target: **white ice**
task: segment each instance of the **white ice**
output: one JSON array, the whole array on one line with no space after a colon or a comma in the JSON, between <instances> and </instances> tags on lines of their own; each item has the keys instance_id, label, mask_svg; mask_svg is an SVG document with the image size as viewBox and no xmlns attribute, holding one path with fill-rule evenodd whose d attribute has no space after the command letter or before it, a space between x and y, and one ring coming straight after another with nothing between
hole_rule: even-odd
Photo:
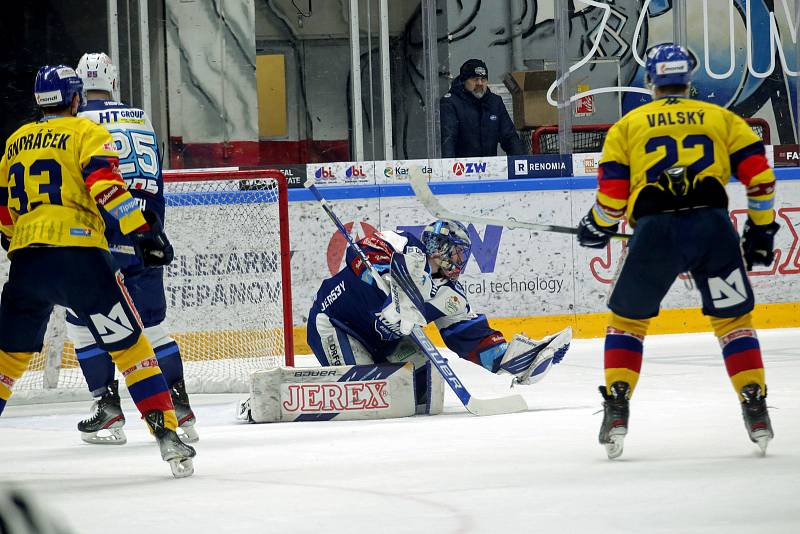
<instances>
[{"instance_id":1,"label":"white ice","mask_svg":"<svg viewBox=\"0 0 800 534\"><path fill-rule=\"evenodd\" d=\"M566 533L799 533L800 524L800 330L765 330L760 333L769 387L769 403L776 436L764 458L747 437L736 398L726 374L715 338L710 334L651 336L646 341L643 374L631 405L630 430L621 459L610 462L597 441L600 401L596 386L602 382L602 340L576 340L566 358L539 384L521 389L531 409L526 413L482 418L468 415L449 392L444 415L369 422L334 422L249 425L234 421L235 394L194 396L200 437L193 478L174 480L128 400L127 446L94 446L81 443L74 424L88 412L88 403L10 406L0 420L0 485L15 484L28 489L79 533L235 532L284 533L379 532L484 533L529 532ZM508 381L451 357L452 366L478 397L506 393Z\"/></svg>"}]
</instances>

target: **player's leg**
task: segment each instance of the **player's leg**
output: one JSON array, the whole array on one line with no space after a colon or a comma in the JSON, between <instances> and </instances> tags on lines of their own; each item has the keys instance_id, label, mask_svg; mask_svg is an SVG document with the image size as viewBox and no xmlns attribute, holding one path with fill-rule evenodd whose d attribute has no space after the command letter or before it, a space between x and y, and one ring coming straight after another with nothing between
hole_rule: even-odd
<instances>
[{"instance_id":1,"label":"player's leg","mask_svg":"<svg viewBox=\"0 0 800 534\"><path fill-rule=\"evenodd\" d=\"M141 320L123 283L122 275L116 270L109 253L98 249L81 250L71 249L69 258L71 279L67 280L65 287L68 299L67 305L90 329L99 347L110 354L115 364L125 378L128 390L133 400L159 444L162 458L169 463L176 477L192 475L193 470L191 459L195 454L194 449L182 442L176 434L177 420L167 385L149 341L142 333ZM88 282L85 272L97 273L95 279Z\"/></svg>"},{"instance_id":2,"label":"player's leg","mask_svg":"<svg viewBox=\"0 0 800 534\"><path fill-rule=\"evenodd\" d=\"M28 366L34 352L41 351L48 321L53 306L48 299L49 280L42 280L35 276L35 271L30 267L38 261L37 256L24 249L15 253L12 260L8 278L4 286L0 300L0 415L12 393L14 383L21 378Z\"/></svg>"},{"instance_id":3,"label":"player's leg","mask_svg":"<svg viewBox=\"0 0 800 534\"><path fill-rule=\"evenodd\" d=\"M750 439L764 451L774 435L766 404L767 389L761 352L757 334L752 325L751 312L754 307L754 297L740 251L738 235L724 210L706 210L703 227L709 232L708 249L704 255L705 262L692 271L696 285L702 296L704 314L710 316L711 324L719 340L727 372L741 405L746 428Z\"/></svg>"},{"instance_id":4,"label":"player's leg","mask_svg":"<svg viewBox=\"0 0 800 534\"><path fill-rule=\"evenodd\" d=\"M324 313L318 313L312 309L309 318L307 332L307 341L321 366L353 365L370 364L375 363L375 359L361 342L333 319Z\"/></svg>"},{"instance_id":5,"label":"player's leg","mask_svg":"<svg viewBox=\"0 0 800 534\"><path fill-rule=\"evenodd\" d=\"M195 428L196 417L191 407L185 384L183 362L178 344L169 335L163 324L166 317L166 301L163 280L163 268L139 269L125 271L125 285L144 324L144 333L154 350L159 366L169 388L179 427L179 433L184 441L192 443L198 441L199 437Z\"/></svg>"},{"instance_id":6,"label":"player's leg","mask_svg":"<svg viewBox=\"0 0 800 534\"><path fill-rule=\"evenodd\" d=\"M123 428L125 422L125 417L121 407L121 401L118 389L118 382L115 378L115 367L110 355L98 346L90 330L77 316L67 311L67 336L72 341L80 367L94 400L89 417L78 422L77 426L83 441L92 444L124 444L128 441Z\"/></svg>"},{"instance_id":7,"label":"player's leg","mask_svg":"<svg viewBox=\"0 0 800 534\"><path fill-rule=\"evenodd\" d=\"M640 220L635 233L628 246L627 253L609 299L609 307L612 312L605 339L604 356L605 384L599 388L604 400L604 416L599 435L599 442L605 446L609 458L615 458L622 454L624 437L627 433L629 412L629 401L637 383L643 359L643 343L651 318L658 315L660 304L678 274L683 270L676 244L680 238L674 231L672 214L658 214L645 217Z\"/></svg>"}]
</instances>

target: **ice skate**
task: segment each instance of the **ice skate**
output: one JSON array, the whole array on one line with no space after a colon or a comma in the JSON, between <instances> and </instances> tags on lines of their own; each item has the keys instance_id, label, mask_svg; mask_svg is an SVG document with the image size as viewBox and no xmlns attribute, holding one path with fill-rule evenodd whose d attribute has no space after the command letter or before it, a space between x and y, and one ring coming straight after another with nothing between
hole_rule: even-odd
<instances>
[{"instance_id":1,"label":"ice skate","mask_svg":"<svg viewBox=\"0 0 800 534\"><path fill-rule=\"evenodd\" d=\"M154 410L144 414L144 420L151 430L156 439L160 449L162 459L169 464L173 475L177 478L181 478L191 476L194 471L192 458L197 454L194 448L182 442L176 432L166 428L164 425L164 415L162 411Z\"/></svg>"},{"instance_id":2,"label":"ice skate","mask_svg":"<svg viewBox=\"0 0 800 534\"><path fill-rule=\"evenodd\" d=\"M78 423L77 427L81 434L81 438L84 442L92 444L121 445L125 444L127 440L123 427L125 423L125 418L121 408L121 403L118 391L118 381L114 380L107 388L107 392L93 402L92 415Z\"/></svg>"},{"instance_id":3,"label":"ice skate","mask_svg":"<svg viewBox=\"0 0 800 534\"><path fill-rule=\"evenodd\" d=\"M552 336L547 337L540 341L531 340L518 334L513 339L501 363L499 372L506 372L516 375L512 380L511 387L518 385L528 385L541 381L553 365L561 362L569 348L572 337L572 330L570 326Z\"/></svg>"},{"instance_id":4,"label":"ice skate","mask_svg":"<svg viewBox=\"0 0 800 534\"><path fill-rule=\"evenodd\" d=\"M605 447L609 459L615 459L623 453L624 438L627 433L629 410L629 403L628 399L629 385L623 381L613 382L610 394L604 386L600 386L599 390L604 399L604 416L599 435L599 442Z\"/></svg>"},{"instance_id":5,"label":"ice skate","mask_svg":"<svg viewBox=\"0 0 800 534\"><path fill-rule=\"evenodd\" d=\"M185 382L181 379L174 384L171 389L171 395L179 426L178 432L183 441L187 443L194 443L199 440L199 436L194 427L196 420L195 415L189 403L189 399L185 387Z\"/></svg>"},{"instance_id":6,"label":"ice skate","mask_svg":"<svg viewBox=\"0 0 800 534\"><path fill-rule=\"evenodd\" d=\"M759 384L748 384L742 388L741 394L744 398L742 405L742 412L746 428L751 441L758 445L763 455L765 455L769 442L774 436L766 402L766 387L763 396Z\"/></svg>"}]
</instances>

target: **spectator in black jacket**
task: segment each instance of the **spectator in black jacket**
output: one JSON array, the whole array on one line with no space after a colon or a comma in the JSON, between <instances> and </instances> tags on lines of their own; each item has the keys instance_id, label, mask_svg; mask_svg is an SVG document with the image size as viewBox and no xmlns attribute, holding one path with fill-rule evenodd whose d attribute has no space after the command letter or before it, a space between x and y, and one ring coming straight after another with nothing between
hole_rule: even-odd
<instances>
[{"instance_id":1,"label":"spectator in black jacket","mask_svg":"<svg viewBox=\"0 0 800 534\"><path fill-rule=\"evenodd\" d=\"M461 66L459 76L453 81L449 92L440 99L442 158L496 156L498 141L507 155L521 155L527 153L500 96L491 92L487 85L488 71L486 64L480 59L469 59Z\"/></svg>"}]
</instances>

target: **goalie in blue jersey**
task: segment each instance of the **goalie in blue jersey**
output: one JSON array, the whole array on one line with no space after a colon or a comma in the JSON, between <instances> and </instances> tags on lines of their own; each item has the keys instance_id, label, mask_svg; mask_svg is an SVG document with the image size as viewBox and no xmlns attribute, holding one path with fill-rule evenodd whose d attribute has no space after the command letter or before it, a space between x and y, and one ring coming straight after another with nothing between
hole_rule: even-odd
<instances>
[{"instance_id":1,"label":"goalie in blue jersey","mask_svg":"<svg viewBox=\"0 0 800 534\"><path fill-rule=\"evenodd\" d=\"M322 366L412 362L419 371L417 383L417 405L423 404L426 381L421 371L425 356L408 337L414 325L423 326L435 322L447 347L458 355L494 373L513 375L512 384L530 384L542 379L552 365L560 362L568 349L572 334L569 327L539 342L517 333L509 343L500 332L490 327L486 317L472 310L463 287L458 280L470 257L471 243L464 225L460 222L439 220L425 227L420 240L406 232L384 231L363 239L358 244L379 273L391 284L390 263L393 254L404 254L410 272L426 301L424 317L410 301L403 291L392 291L388 297L376 284L369 270L354 252L348 248L344 269L322 283L311 309L308 322L308 343Z\"/></svg>"}]
</instances>

